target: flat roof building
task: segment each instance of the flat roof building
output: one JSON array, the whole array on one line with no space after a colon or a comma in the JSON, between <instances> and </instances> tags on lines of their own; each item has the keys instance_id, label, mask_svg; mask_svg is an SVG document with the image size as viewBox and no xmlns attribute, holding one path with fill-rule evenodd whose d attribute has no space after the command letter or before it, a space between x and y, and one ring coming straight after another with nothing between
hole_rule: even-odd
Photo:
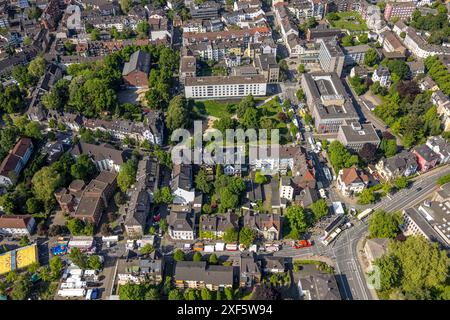
<instances>
[{"instance_id":1,"label":"flat roof building","mask_svg":"<svg viewBox=\"0 0 450 320\"><path fill-rule=\"evenodd\" d=\"M338 133L337 139L345 146L355 152L359 152L366 143L374 144L377 148L381 141L372 124L361 124L358 122L352 122L348 125L344 125L340 126Z\"/></svg>"}]
</instances>

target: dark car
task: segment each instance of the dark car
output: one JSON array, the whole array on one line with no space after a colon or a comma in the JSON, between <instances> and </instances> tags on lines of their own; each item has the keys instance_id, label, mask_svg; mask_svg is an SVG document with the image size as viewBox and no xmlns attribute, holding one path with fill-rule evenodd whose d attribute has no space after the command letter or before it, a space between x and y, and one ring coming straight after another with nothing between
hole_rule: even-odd
<instances>
[{"instance_id":1,"label":"dark car","mask_svg":"<svg viewBox=\"0 0 450 320\"><path fill-rule=\"evenodd\" d=\"M421 191L422 189L423 188L420 187L416 188L416 191Z\"/></svg>"}]
</instances>

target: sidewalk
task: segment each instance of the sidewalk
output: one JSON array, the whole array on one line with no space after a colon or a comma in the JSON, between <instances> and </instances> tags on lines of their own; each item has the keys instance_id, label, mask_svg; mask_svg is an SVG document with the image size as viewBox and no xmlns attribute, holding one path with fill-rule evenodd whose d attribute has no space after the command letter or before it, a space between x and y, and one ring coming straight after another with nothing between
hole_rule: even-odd
<instances>
[{"instance_id":1,"label":"sidewalk","mask_svg":"<svg viewBox=\"0 0 450 320\"><path fill-rule=\"evenodd\" d=\"M357 257L359 265L360 265L364 275L364 279L367 285L368 282L367 273L368 266L367 261L364 255L363 244L365 241L365 236L358 241L356 249L357 251ZM375 290L370 288L368 288L371 295L371 300L379 300L378 296Z\"/></svg>"}]
</instances>

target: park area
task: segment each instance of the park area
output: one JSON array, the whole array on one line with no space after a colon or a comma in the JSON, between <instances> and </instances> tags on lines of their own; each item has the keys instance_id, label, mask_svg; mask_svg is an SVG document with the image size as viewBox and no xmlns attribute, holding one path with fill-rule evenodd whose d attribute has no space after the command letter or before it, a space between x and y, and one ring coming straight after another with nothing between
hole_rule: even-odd
<instances>
[{"instance_id":1,"label":"park area","mask_svg":"<svg viewBox=\"0 0 450 320\"><path fill-rule=\"evenodd\" d=\"M235 104L232 103L222 102L211 100L206 100L204 101L195 101L194 104L193 110L197 115L202 116L210 116L218 118L224 118L231 117L234 110Z\"/></svg>"},{"instance_id":2,"label":"park area","mask_svg":"<svg viewBox=\"0 0 450 320\"><path fill-rule=\"evenodd\" d=\"M353 11L347 12L336 12L334 13L337 19L330 19L327 15L327 18L333 27L343 29L350 31L367 31L368 29L366 24L359 13Z\"/></svg>"}]
</instances>

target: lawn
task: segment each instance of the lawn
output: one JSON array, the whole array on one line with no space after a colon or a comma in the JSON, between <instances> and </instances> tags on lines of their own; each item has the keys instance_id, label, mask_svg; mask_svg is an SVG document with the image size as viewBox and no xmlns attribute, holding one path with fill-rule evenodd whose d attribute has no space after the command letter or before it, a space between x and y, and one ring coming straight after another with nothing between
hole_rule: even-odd
<instances>
[{"instance_id":1,"label":"lawn","mask_svg":"<svg viewBox=\"0 0 450 320\"><path fill-rule=\"evenodd\" d=\"M351 31L364 31L368 30L367 26L365 22L359 13L352 11L348 12L348 11L344 12L337 12L335 13L339 16L339 20L334 21L330 21L331 25L336 28L345 29Z\"/></svg>"},{"instance_id":2,"label":"lawn","mask_svg":"<svg viewBox=\"0 0 450 320\"><path fill-rule=\"evenodd\" d=\"M219 118L231 117L232 115L229 111L230 107L234 108L235 105L231 103L220 102L212 100L208 100L204 101L194 101L194 112L199 115L207 116L211 116Z\"/></svg>"},{"instance_id":3,"label":"lawn","mask_svg":"<svg viewBox=\"0 0 450 320\"><path fill-rule=\"evenodd\" d=\"M272 119L276 123L274 128L279 129L280 137L280 144L284 145L290 142L290 134L287 127L286 123L279 120L277 116L282 110L280 103L273 99L263 105L259 107L260 111L261 117L267 117Z\"/></svg>"}]
</instances>

